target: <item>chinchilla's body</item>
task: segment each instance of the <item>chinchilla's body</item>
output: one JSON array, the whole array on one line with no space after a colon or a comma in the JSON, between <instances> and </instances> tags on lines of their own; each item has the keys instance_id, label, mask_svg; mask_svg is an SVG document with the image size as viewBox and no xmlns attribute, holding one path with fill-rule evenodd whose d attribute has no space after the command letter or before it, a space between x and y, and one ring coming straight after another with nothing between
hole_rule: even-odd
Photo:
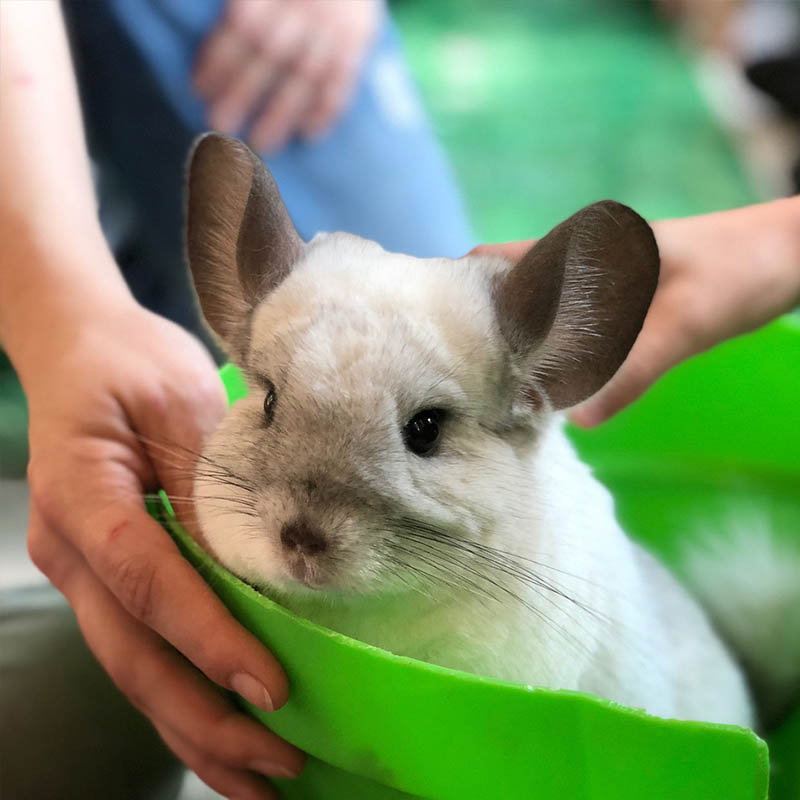
<instances>
[{"instance_id":1,"label":"chinchilla's body","mask_svg":"<svg viewBox=\"0 0 800 800\"><path fill-rule=\"evenodd\" d=\"M437 664L528 684L587 691L664 716L753 725L753 711L742 673L694 600L668 572L620 531L609 494L582 464L565 437L558 409L577 403L604 384L625 357L641 325L657 280L657 252L648 225L625 206L607 202L586 208L546 236L517 265L484 256L422 260L385 252L376 244L345 234L320 235L306 245L296 235L268 173L241 143L217 135L203 138L193 153L189 183L188 252L199 297L208 322L246 373L251 393L235 406L207 444L194 492L204 543L227 568L305 617L368 643Z\"/></svg>"}]
</instances>

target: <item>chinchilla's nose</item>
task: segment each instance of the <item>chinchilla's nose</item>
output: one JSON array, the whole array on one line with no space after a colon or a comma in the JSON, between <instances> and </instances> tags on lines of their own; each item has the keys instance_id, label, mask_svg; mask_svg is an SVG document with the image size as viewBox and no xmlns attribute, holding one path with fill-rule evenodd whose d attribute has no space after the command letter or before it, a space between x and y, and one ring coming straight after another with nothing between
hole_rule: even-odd
<instances>
[{"instance_id":1,"label":"chinchilla's nose","mask_svg":"<svg viewBox=\"0 0 800 800\"><path fill-rule=\"evenodd\" d=\"M304 519L297 519L282 526L280 537L282 545L289 550L296 550L307 555L319 554L327 549L328 545L323 533Z\"/></svg>"}]
</instances>

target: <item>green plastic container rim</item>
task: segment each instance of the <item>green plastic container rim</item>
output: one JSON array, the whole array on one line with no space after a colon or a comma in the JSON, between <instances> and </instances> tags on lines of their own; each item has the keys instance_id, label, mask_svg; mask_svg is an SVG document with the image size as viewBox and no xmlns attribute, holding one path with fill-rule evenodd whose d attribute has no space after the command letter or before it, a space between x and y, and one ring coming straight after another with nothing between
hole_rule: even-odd
<instances>
[{"instance_id":1,"label":"green plastic container rim","mask_svg":"<svg viewBox=\"0 0 800 800\"><path fill-rule=\"evenodd\" d=\"M288 705L269 715L241 701L250 712L277 733L313 756L305 774L296 782L281 783L287 796L309 798L388 798L414 796L436 800L567 798L574 800L710 800L764 800L767 796L769 772L768 745L752 731L732 726L662 719L587 694L522 686L450 670L391 654L301 619L243 583L211 559L181 528L163 492L161 508L150 507L172 534L180 548L240 622L251 631L280 659L290 679L291 693ZM760 334L740 341L764 340L757 344L788 346L800 354L800 334L796 320L786 318ZM220 371L231 402L247 394L247 387L237 369L229 364ZM786 727L787 741L800 742L800 713ZM723 346L736 361L737 342Z\"/></svg>"}]
</instances>

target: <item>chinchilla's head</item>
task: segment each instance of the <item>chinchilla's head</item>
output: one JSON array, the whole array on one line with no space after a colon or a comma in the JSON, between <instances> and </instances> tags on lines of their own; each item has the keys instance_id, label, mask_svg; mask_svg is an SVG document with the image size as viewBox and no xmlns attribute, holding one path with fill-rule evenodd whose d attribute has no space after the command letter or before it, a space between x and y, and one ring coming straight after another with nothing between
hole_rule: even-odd
<instances>
[{"instance_id":1,"label":"chinchilla's head","mask_svg":"<svg viewBox=\"0 0 800 800\"><path fill-rule=\"evenodd\" d=\"M480 560L482 545L503 546L491 537L513 517L523 526L535 497L537 477L529 468L539 435L553 411L578 403L602 386L620 365L638 333L657 281L658 257L650 227L630 209L608 200L585 208L554 229L515 264L484 256L424 260L385 252L377 244L346 234L320 235L306 245L297 234L269 172L242 143L218 134L203 136L192 153L188 183L187 250L198 297L207 322L247 378L250 395L237 403L209 442L196 475L196 505L205 543L225 566L252 583L290 593L367 594L408 591L432 568L446 576L449 559L458 558L462 568ZM442 556L441 542L455 545Z\"/></svg>"}]
</instances>

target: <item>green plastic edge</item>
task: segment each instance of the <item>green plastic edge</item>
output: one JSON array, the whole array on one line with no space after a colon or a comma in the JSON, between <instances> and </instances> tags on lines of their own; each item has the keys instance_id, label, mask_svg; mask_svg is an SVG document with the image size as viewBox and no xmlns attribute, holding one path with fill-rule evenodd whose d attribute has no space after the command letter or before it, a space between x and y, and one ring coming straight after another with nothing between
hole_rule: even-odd
<instances>
[{"instance_id":1,"label":"green plastic edge","mask_svg":"<svg viewBox=\"0 0 800 800\"><path fill-rule=\"evenodd\" d=\"M719 797L763 800L767 795L769 767L767 745L751 731L728 726L660 719L588 695L522 687L460 673L388 654L298 618L231 576L202 551L168 511L166 523L183 551L238 618L274 651L292 679L292 698L285 708L268 716L251 707L250 711L278 733L329 764L312 762L307 777L345 785L348 778L327 764L349 770L359 786L359 797L396 797L386 786L427 798L530 797L610 798L641 797L686 799ZM235 366L225 365L220 373L232 403L247 394L247 386ZM759 335L799 343L797 320L787 316ZM783 727L777 740L793 746L799 714ZM423 726L417 712L410 712L414 725L391 710L417 708L425 708ZM477 749L454 732L467 730L481 743ZM314 664L337 665L342 669L316 674ZM298 797L313 796L292 790L296 784L286 784L283 791ZM508 732L527 731L516 743L508 742ZM378 680L382 673L392 680Z\"/></svg>"},{"instance_id":2,"label":"green plastic edge","mask_svg":"<svg viewBox=\"0 0 800 800\"><path fill-rule=\"evenodd\" d=\"M169 513L164 520L180 548L234 615L278 657L290 677L291 699L282 710L268 715L249 705L248 710L277 733L324 762L412 795L437 800L501 797L509 800L560 797L590 800L636 798L696 800L722 796L731 800L765 800L768 786L768 752L766 743L750 730L724 725L661 719L587 694L521 686L455 671L387 653L302 619L260 594L212 561Z\"/></svg>"}]
</instances>

